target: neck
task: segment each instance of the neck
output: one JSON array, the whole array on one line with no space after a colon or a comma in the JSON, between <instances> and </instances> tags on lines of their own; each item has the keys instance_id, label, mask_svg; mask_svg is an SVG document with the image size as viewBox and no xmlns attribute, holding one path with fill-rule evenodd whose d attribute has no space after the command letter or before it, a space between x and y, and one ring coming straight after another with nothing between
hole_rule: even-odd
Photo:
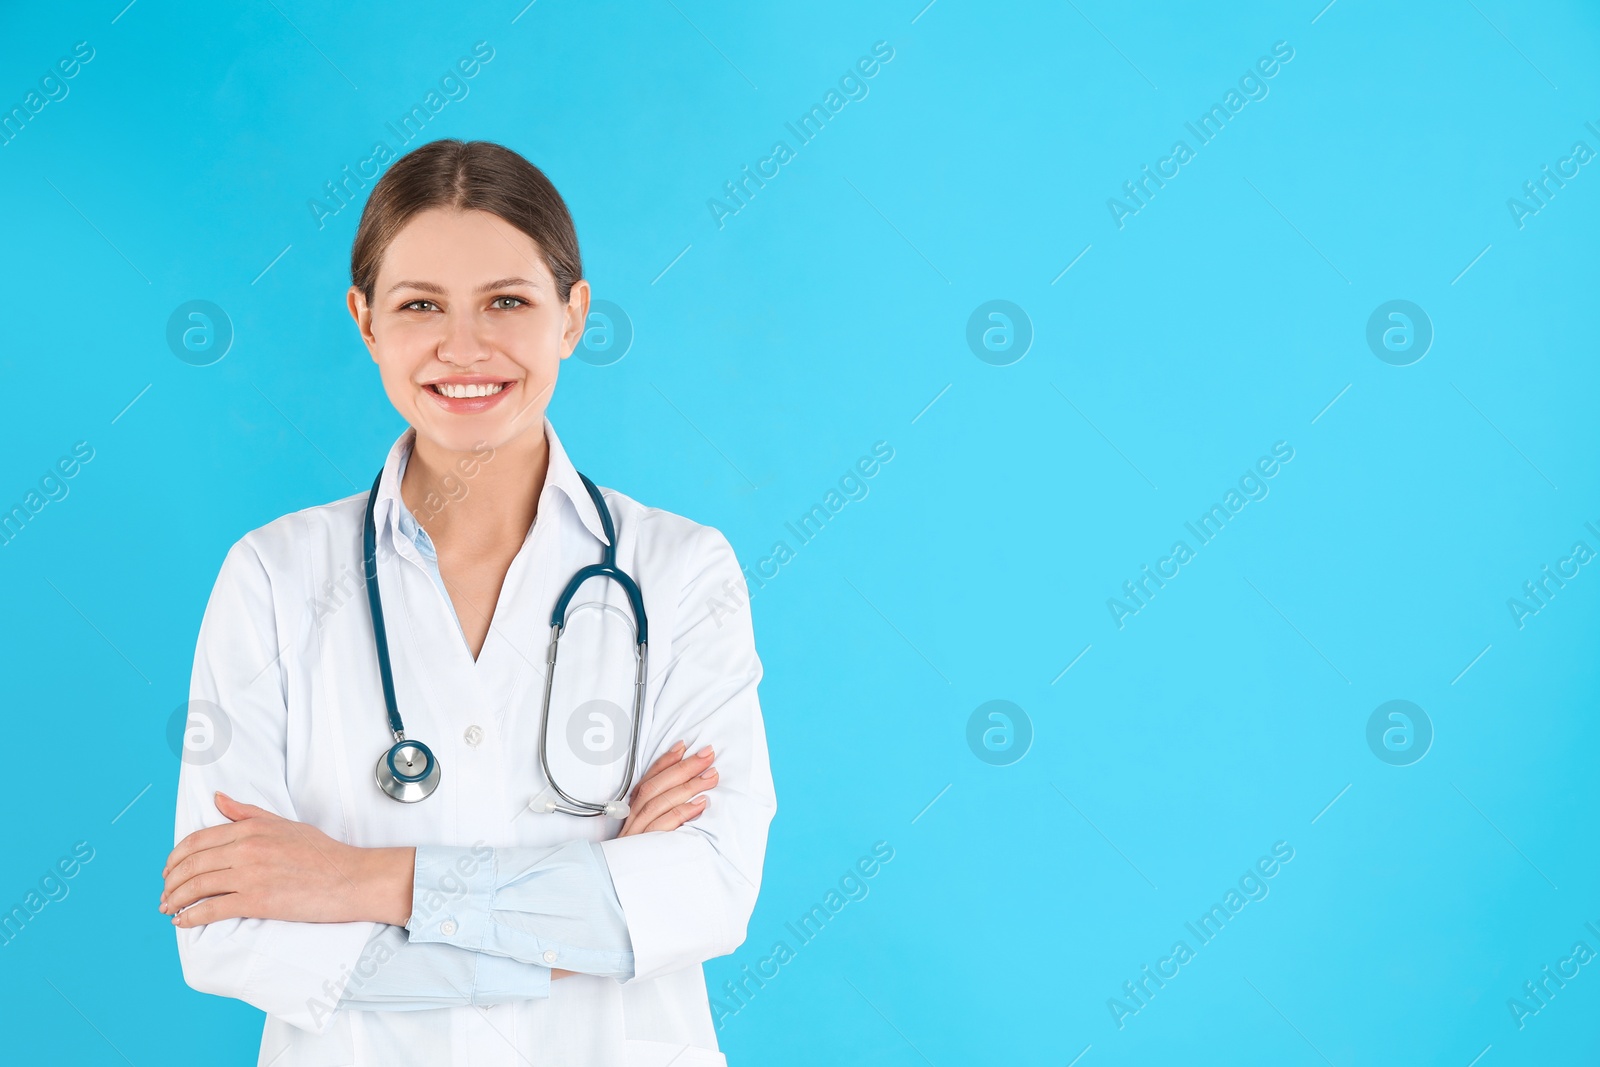
<instances>
[{"instance_id":1,"label":"neck","mask_svg":"<svg viewBox=\"0 0 1600 1067\"><path fill-rule=\"evenodd\" d=\"M536 517L539 498L546 479L549 457L548 443L542 426L490 451L460 452L445 450L418 434L400 486L401 497L440 552L461 549L474 555L514 550L524 541Z\"/></svg>"}]
</instances>

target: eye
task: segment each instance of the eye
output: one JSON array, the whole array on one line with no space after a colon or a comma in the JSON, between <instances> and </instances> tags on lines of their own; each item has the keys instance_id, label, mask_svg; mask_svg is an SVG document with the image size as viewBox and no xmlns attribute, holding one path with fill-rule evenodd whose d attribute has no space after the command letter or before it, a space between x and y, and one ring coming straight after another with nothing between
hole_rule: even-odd
<instances>
[{"instance_id":1,"label":"eye","mask_svg":"<svg viewBox=\"0 0 1600 1067\"><path fill-rule=\"evenodd\" d=\"M530 302L520 297L507 295L495 297L491 302L491 306L496 306L501 301L515 301L517 306L528 305ZM511 310L515 307L499 307L500 310Z\"/></svg>"},{"instance_id":2,"label":"eye","mask_svg":"<svg viewBox=\"0 0 1600 1067\"><path fill-rule=\"evenodd\" d=\"M424 310L416 307L416 305L423 304L432 304L432 301L424 299L417 299L404 304L398 309L403 311L410 310Z\"/></svg>"}]
</instances>

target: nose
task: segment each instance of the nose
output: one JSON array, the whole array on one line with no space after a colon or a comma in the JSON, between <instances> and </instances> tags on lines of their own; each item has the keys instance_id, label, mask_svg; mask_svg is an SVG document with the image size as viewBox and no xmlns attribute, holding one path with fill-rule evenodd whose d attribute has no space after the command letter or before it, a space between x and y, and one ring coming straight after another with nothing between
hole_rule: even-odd
<instances>
[{"instance_id":1,"label":"nose","mask_svg":"<svg viewBox=\"0 0 1600 1067\"><path fill-rule=\"evenodd\" d=\"M445 334L438 347L438 358L443 362L465 367L488 358L490 351L480 335L480 324L472 313L452 309L445 315Z\"/></svg>"}]
</instances>

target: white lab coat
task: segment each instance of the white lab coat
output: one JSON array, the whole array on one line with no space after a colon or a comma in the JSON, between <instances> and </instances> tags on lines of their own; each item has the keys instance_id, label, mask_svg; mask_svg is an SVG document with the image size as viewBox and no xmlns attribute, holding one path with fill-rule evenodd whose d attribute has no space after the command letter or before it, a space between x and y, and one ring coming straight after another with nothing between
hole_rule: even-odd
<instances>
[{"instance_id":1,"label":"white lab coat","mask_svg":"<svg viewBox=\"0 0 1600 1067\"><path fill-rule=\"evenodd\" d=\"M212 799L214 789L319 828L337 840L360 846L450 845L545 846L583 837L600 843L632 940L636 976L627 982L581 974L552 981L549 998L414 1011L332 1010L379 924L237 919L176 931L184 978L194 989L244 1000L267 1013L259 1063L283 1067L470 1063L479 1067L706 1067L726 1063L718 1048L700 963L732 951L743 941L759 887L768 828L776 806L756 685L761 678L743 578L728 541L718 531L603 489L617 526L617 563L640 583L648 617L649 654L640 772L681 738L691 753L711 743L720 776L702 816L677 830L616 838L621 821L530 812L526 803L546 788L536 750L551 610L571 574L601 557L600 519L548 420L549 467L535 522L508 572L484 647L474 662L444 598L409 539L395 536L398 461L415 431L405 430L388 454L377 506L380 581L397 696L408 737L427 743L440 761L442 780L435 794L414 805L393 801L374 782L374 764L390 743L361 566L365 492L284 516L242 537L226 555L200 628L191 689L192 709L220 706L220 720L180 767L175 840L223 820ZM633 674L631 646L573 622L561 644L549 750L562 787L587 799L605 799L621 779L621 757L605 768L572 757L560 721L567 686L596 685L626 710ZM627 606L615 582L590 580L575 600Z\"/></svg>"}]
</instances>

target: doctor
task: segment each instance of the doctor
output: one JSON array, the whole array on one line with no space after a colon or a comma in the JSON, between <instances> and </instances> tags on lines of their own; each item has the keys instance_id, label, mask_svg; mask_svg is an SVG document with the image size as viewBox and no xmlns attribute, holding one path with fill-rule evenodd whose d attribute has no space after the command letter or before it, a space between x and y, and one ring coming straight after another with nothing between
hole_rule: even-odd
<instances>
[{"instance_id":1,"label":"doctor","mask_svg":"<svg viewBox=\"0 0 1600 1067\"><path fill-rule=\"evenodd\" d=\"M245 535L227 552L199 628L173 848L164 865L160 911L173 917L185 982L197 990L244 1000L267 1013L259 1064L700 1067L722 1064L700 964L741 945L757 894L775 799L756 687L762 675L748 614L710 610L744 580L728 541L715 529L585 484L545 415L560 364L581 340L590 301L572 221L558 192L535 166L499 144L446 140L427 143L395 162L373 189L354 239L349 307L393 405L409 426L393 444L373 490L283 516ZM644 618L635 621L625 583L602 576L583 580L569 603L548 699L552 615L571 577L610 555L639 589ZM638 629L648 625L636 763L631 757ZM620 794L629 804L590 818L550 809L562 794L598 806ZM391 670L394 728L376 646L382 633ZM368 522L378 603L366 589Z\"/></svg>"}]
</instances>

